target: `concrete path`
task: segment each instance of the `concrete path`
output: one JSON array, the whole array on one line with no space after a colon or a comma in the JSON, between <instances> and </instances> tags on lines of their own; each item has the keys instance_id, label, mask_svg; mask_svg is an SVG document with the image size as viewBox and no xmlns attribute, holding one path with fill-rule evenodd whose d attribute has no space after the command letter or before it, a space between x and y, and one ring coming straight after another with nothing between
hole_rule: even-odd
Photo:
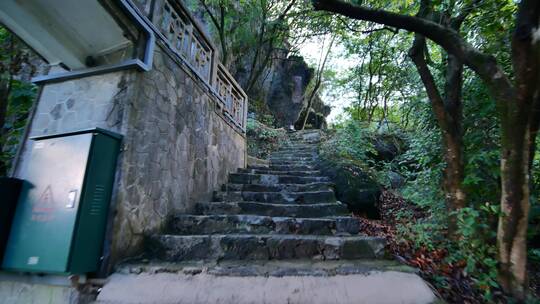
<instances>
[{"instance_id":1,"label":"concrete path","mask_svg":"<svg viewBox=\"0 0 540 304\"><path fill-rule=\"evenodd\" d=\"M97 304L140 304L144 303L175 304L209 304L213 303L228 304L294 304L363 304L409 304L435 303L436 298L431 290L423 280L415 274L393 271L373 271L366 274L344 275L339 275L328 277L305 276L265 277L244 277L216 276L208 274L200 274L196 275L163 273L151 274L146 273L136 274L115 274L110 277L110 281L100 293Z\"/></svg>"}]
</instances>

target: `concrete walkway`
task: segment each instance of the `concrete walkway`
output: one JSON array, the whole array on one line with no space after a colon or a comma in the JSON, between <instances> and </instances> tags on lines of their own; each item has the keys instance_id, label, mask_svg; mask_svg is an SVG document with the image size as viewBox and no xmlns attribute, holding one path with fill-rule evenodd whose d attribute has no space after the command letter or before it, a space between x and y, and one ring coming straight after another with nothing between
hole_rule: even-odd
<instances>
[{"instance_id":1,"label":"concrete walkway","mask_svg":"<svg viewBox=\"0 0 540 304\"><path fill-rule=\"evenodd\" d=\"M327 304L331 303L342 304L397 304L411 304L434 303L436 299L432 291L421 278L414 274L394 271L374 271L367 274L343 275L328 277L303 276L267 277L243 277L217 276L206 274L193 275L164 273L150 274L115 274L111 277L109 282L99 295L97 304L130 304L141 303L180 304L208 304L212 303L233 304L263 303L268 304Z\"/></svg>"}]
</instances>

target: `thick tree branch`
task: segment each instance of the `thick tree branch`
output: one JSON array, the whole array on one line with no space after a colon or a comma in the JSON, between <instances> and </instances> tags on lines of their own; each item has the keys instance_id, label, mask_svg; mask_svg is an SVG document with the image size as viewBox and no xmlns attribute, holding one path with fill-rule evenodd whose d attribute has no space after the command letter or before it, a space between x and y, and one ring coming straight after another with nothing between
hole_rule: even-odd
<instances>
[{"instance_id":1,"label":"thick tree branch","mask_svg":"<svg viewBox=\"0 0 540 304\"><path fill-rule=\"evenodd\" d=\"M437 23L423 18L399 14L394 13L382 10L371 9L363 6L359 6L339 0L313 0L313 4L316 10L323 10L339 14L354 19L369 21L384 25L406 30L411 32L418 33L434 41L450 51L464 56L463 51L459 47L464 43L456 32Z\"/></svg>"},{"instance_id":2,"label":"thick tree branch","mask_svg":"<svg viewBox=\"0 0 540 304\"><path fill-rule=\"evenodd\" d=\"M219 22L208 5L207 4L205 0L200 0L199 3L201 3L206 11L215 27L219 29L220 24Z\"/></svg>"},{"instance_id":3,"label":"thick tree branch","mask_svg":"<svg viewBox=\"0 0 540 304\"><path fill-rule=\"evenodd\" d=\"M220 1L220 25L218 29L220 38L220 43L222 47L222 56L223 64L228 67L229 54L226 43L225 30L225 10L224 3Z\"/></svg>"},{"instance_id":4,"label":"thick tree branch","mask_svg":"<svg viewBox=\"0 0 540 304\"><path fill-rule=\"evenodd\" d=\"M225 25L224 6L223 2L220 2L220 12L219 21L217 16L213 12L211 7L209 7L205 0L198 0L204 8L206 12L209 16L212 22L218 33L219 38L221 47L222 56L223 64L227 66L228 57L228 53L226 44L225 33Z\"/></svg>"},{"instance_id":5,"label":"thick tree branch","mask_svg":"<svg viewBox=\"0 0 540 304\"><path fill-rule=\"evenodd\" d=\"M380 31L384 31L386 30L396 34L398 33L398 29L390 27L386 27L386 26L378 28L373 28L369 30L359 30L355 29L350 25L342 18L338 18L338 21L348 30L355 33L368 34L369 34Z\"/></svg>"},{"instance_id":6,"label":"thick tree branch","mask_svg":"<svg viewBox=\"0 0 540 304\"><path fill-rule=\"evenodd\" d=\"M421 34L416 34L413 45L409 51L409 55L416 67L423 83L426 89L426 92L431 103L436 117L442 130L447 129L447 122L445 112L444 101L436 85L435 79L429 69L424 56L424 50L426 42L425 38Z\"/></svg>"},{"instance_id":7,"label":"thick tree branch","mask_svg":"<svg viewBox=\"0 0 540 304\"><path fill-rule=\"evenodd\" d=\"M503 71L497 64L494 58L479 51L462 39L456 31L435 22L418 17L393 13L388 11L371 9L363 6L356 5L339 0L312 0L315 9L327 11L346 16L355 19L369 21L405 30L423 35L441 46L450 54L455 56L472 69L479 75L489 88L494 98L500 103L506 103L513 99L514 95L514 90L510 81Z\"/></svg>"}]
</instances>

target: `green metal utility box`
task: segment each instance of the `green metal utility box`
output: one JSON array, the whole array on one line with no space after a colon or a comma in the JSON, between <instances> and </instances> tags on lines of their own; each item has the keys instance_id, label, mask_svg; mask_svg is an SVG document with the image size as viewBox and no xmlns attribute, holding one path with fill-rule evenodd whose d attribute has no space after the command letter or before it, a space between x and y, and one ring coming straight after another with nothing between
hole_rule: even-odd
<instances>
[{"instance_id":1,"label":"green metal utility box","mask_svg":"<svg viewBox=\"0 0 540 304\"><path fill-rule=\"evenodd\" d=\"M25 272L79 274L97 271L101 255L115 171L121 136L101 129L93 129L76 132L32 138L34 142L30 152L30 158L24 167L21 177L24 181L14 218L2 266L6 270Z\"/></svg>"}]
</instances>

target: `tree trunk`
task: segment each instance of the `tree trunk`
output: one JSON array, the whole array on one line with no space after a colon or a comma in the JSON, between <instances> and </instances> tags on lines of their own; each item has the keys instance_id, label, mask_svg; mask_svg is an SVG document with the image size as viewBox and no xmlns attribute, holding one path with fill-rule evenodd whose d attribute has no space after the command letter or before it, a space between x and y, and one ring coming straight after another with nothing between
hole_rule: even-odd
<instances>
[{"instance_id":1,"label":"tree trunk","mask_svg":"<svg viewBox=\"0 0 540 304\"><path fill-rule=\"evenodd\" d=\"M461 134L448 134L443 137L445 149L444 157L446 162L446 167L444 173L444 179L443 184L445 192L447 208L449 213L448 224L448 234L450 238L455 241L459 239L457 219L455 212L467 206L466 205L466 195L463 186L464 173L463 148L462 138Z\"/></svg>"},{"instance_id":2,"label":"tree trunk","mask_svg":"<svg viewBox=\"0 0 540 304\"><path fill-rule=\"evenodd\" d=\"M206 12L210 18L213 24L216 29L220 41L221 51L221 56L222 64L228 68L229 68L228 63L229 65L228 58L228 53L225 36L225 6L224 2L220 1L218 5L219 5L219 21L213 10L208 4L207 4L205 0L199 0L199 2L204 8Z\"/></svg>"},{"instance_id":3,"label":"tree trunk","mask_svg":"<svg viewBox=\"0 0 540 304\"><path fill-rule=\"evenodd\" d=\"M538 132L540 127L540 89L535 96L534 106L532 113L532 120L530 124L529 150L530 151L529 168L529 173L532 169L536 150L536 141L538 136Z\"/></svg>"},{"instance_id":4,"label":"tree trunk","mask_svg":"<svg viewBox=\"0 0 540 304\"><path fill-rule=\"evenodd\" d=\"M464 168L463 143L461 125L462 117L461 94L462 84L463 64L455 56L449 55L446 66L445 85L445 98L442 97L437 87L434 79L427 65L425 58L426 41L424 37L417 34L410 50L409 55L413 61L418 71L424 85L436 119L442 134L442 138L444 147L443 151L446 164L442 183L445 196L446 205L448 212L448 234L451 240L458 240L459 238L457 219L455 212L466 206L466 195L463 188Z\"/></svg>"},{"instance_id":5,"label":"tree trunk","mask_svg":"<svg viewBox=\"0 0 540 304\"><path fill-rule=\"evenodd\" d=\"M512 39L512 58L515 77L514 99L501 105L502 122L501 131L501 176L502 184L501 207L497 238L499 266L499 281L504 290L520 300L524 300L527 292L527 233L530 203L530 166L535 152L533 148L538 128L538 117L534 116L538 108L540 72L540 44L533 35L540 25L540 2L536 0L523 0L520 4L514 33Z\"/></svg>"},{"instance_id":6,"label":"tree trunk","mask_svg":"<svg viewBox=\"0 0 540 304\"><path fill-rule=\"evenodd\" d=\"M317 72L316 81L316 82L312 91L310 94L306 108L306 112L301 124L300 129L300 130L304 130L306 124L309 116L310 111L312 107L313 100L321 84L322 80L322 75L324 71L327 61L328 58L331 52L332 47L335 39L335 35L331 39L331 40L325 55L321 62L319 62L319 67ZM322 52L321 55L322 57Z\"/></svg>"},{"instance_id":7,"label":"tree trunk","mask_svg":"<svg viewBox=\"0 0 540 304\"><path fill-rule=\"evenodd\" d=\"M499 219L497 238L499 263L499 282L503 289L519 299L524 299L527 285L526 272L527 246L526 242L528 222L530 188L529 183L529 138L530 134L526 120L516 120L503 129L502 139L501 172L502 187L501 202L501 215Z\"/></svg>"},{"instance_id":8,"label":"tree trunk","mask_svg":"<svg viewBox=\"0 0 540 304\"><path fill-rule=\"evenodd\" d=\"M446 132L443 137L446 149L445 154L446 165L444 178L445 184L446 199L450 216L449 219L449 234L451 239L456 240L459 238L458 232L457 218L455 212L466 207L466 195L463 186L463 181L465 176L464 167L464 156L462 124L462 97L463 75L463 63L456 57L450 54L447 59L445 81L445 98L444 102L445 114L445 121Z\"/></svg>"}]
</instances>

